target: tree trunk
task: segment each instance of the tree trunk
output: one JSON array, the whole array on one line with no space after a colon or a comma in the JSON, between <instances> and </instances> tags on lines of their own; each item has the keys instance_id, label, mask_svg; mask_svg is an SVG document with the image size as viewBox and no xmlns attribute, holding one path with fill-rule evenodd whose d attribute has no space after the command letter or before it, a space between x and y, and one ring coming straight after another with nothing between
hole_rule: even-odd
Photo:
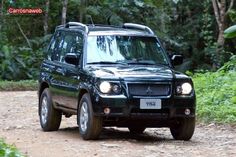
<instances>
[{"instance_id":1,"label":"tree trunk","mask_svg":"<svg viewBox=\"0 0 236 157\"><path fill-rule=\"evenodd\" d=\"M225 40L224 36L224 32L226 24L226 15L229 10L231 10L234 4L234 0L230 0L230 2L227 10L227 5L226 0L212 0L212 4L214 9L214 12L218 27L218 35L217 44L217 48L215 56L215 62L219 62L218 63L214 63L213 67L217 67L219 66L220 56L219 56L221 51L224 46Z\"/></svg>"},{"instance_id":2,"label":"tree trunk","mask_svg":"<svg viewBox=\"0 0 236 157\"><path fill-rule=\"evenodd\" d=\"M80 2L80 6L79 11L80 13L79 20L82 24L83 22L84 8L85 7L84 4L84 0L81 0Z\"/></svg>"},{"instance_id":3,"label":"tree trunk","mask_svg":"<svg viewBox=\"0 0 236 157\"><path fill-rule=\"evenodd\" d=\"M48 17L50 2L50 0L46 0L45 6L45 10L44 23L44 35L47 35L48 31Z\"/></svg>"},{"instance_id":4,"label":"tree trunk","mask_svg":"<svg viewBox=\"0 0 236 157\"><path fill-rule=\"evenodd\" d=\"M224 35L226 16L227 12L232 9L235 0L230 0L230 2L227 10L226 1L227 0L212 0L213 8L214 8L214 12L218 27L218 35L217 44L219 47L223 47L224 46L225 38L224 40Z\"/></svg>"},{"instance_id":5,"label":"tree trunk","mask_svg":"<svg viewBox=\"0 0 236 157\"><path fill-rule=\"evenodd\" d=\"M0 15L0 31L1 31L3 23L4 23L4 19L3 15L4 17L3 12L4 0L1 1Z\"/></svg>"},{"instance_id":6,"label":"tree trunk","mask_svg":"<svg viewBox=\"0 0 236 157\"><path fill-rule=\"evenodd\" d=\"M67 9L68 0L63 0L62 16L61 23L63 25L67 24L66 23L66 19Z\"/></svg>"},{"instance_id":7,"label":"tree trunk","mask_svg":"<svg viewBox=\"0 0 236 157\"><path fill-rule=\"evenodd\" d=\"M2 17L3 15L3 10L4 0L1 1L0 16Z\"/></svg>"}]
</instances>

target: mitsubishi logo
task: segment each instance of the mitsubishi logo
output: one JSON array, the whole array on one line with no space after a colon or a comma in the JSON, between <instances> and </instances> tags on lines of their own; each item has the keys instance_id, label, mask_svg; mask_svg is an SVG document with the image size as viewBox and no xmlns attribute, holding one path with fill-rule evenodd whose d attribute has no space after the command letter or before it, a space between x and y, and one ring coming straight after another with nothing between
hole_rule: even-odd
<instances>
[{"instance_id":1,"label":"mitsubishi logo","mask_svg":"<svg viewBox=\"0 0 236 157\"><path fill-rule=\"evenodd\" d=\"M149 85L146 91L146 94L151 94L153 92L150 87Z\"/></svg>"}]
</instances>

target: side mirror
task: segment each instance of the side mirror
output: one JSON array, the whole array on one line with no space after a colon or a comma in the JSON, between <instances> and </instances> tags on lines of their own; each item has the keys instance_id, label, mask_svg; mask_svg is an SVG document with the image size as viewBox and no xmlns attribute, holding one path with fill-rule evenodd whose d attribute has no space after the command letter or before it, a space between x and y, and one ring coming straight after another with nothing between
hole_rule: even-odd
<instances>
[{"instance_id":1,"label":"side mirror","mask_svg":"<svg viewBox=\"0 0 236 157\"><path fill-rule=\"evenodd\" d=\"M80 64L79 63L79 60L80 56L76 54L72 53L67 53L65 57L65 62L69 64L76 65Z\"/></svg>"},{"instance_id":2,"label":"side mirror","mask_svg":"<svg viewBox=\"0 0 236 157\"><path fill-rule=\"evenodd\" d=\"M172 55L170 59L171 59L172 66L173 65L179 65L183 63L183 56L181 55Z\"/></svg>"}]
</instances>

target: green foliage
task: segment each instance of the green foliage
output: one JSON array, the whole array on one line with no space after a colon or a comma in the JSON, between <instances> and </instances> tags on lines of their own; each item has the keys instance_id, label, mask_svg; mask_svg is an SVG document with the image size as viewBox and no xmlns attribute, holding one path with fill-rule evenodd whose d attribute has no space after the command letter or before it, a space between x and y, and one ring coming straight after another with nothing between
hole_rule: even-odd
<instances>
[{"instance_id":1,"label":"green foliage","mask_svg":"<svg viewBox=\"0 0 236 157\"><path fill-rule=\"evenodd\" d=\"M23 155L19 153L19 152L14 146L6 144L1 138L0 140L0 156L3 157L24 157Z\"/></svg>"},{"instance_id":2,"label":"green foliage","mask_svg":"<svg viewBox=\"0 0 236 157\"><path fill-rule=\"evenodd\" d=\"M1 81L0 79L0 91L22 91L37 90L38 86L38 82L34 80L29 80L13 81L5 81L7 80Z\"/></svg>"},{"instance_id":3,"label":"green foliage","mask_svg":"<svg viewBox=\"0 0 236 157\"><path fill-rule=\"evenodd\" d=\"M234 24L236 21L236 10L234 9L230 9L232 10L229 10L228 14L230 18L230 19Z\"/></svg>"},{"instance_id":4,"label":"green foliage","mask_svg":"<svg viewBox=\"0 0 236 157\"><path fill-rule=\"evenodd\" d=\"M224 31L224 37L227 38L235 38L236 36L236 25L235 25L233 26L232 26L228 28Z\"/></svg>"},{"instance_id":5,"label":"green foliage","mask_svg":"<svg viewBox=\"0 0 236 157\"><path fill-rule=\"evenodd\" d=\"M77 21L85 23L91 23L91 16L95 24L106 24L121 25L125 22L130 22L144 24L152 28L161 40L170 54L175 53L183 54L185 58L184 63L179 69L183 71L189 70L194 71L201 69L208 70L212 70L212 64L221 65L229 59L231 55L236 53L235 40L226 40L225 47L218 51L216 43L218 31L214 14L211 0L205 0L200 2L189 0L143 0L118 0L114 1L108 0L98 0L94 1L78 0L69 0L67 10L67 21ZM43 26L44 14L34 15L9 15L7 11L9 7L20 8L40 8L45 12L45 1L36 0L34 1L26 0L24 1L3 1L3 17L0 12L0 72L0 78L9 80L32 79L36 79L38 74L38 68L43 56L43 49L48 43L48 39L54 31L55 27L61 23L61 17L62 1L50 1L49 15L48 20L48 31L50 35L43 37L44 33ZM232 25L235 23L236 15L235 9L231 9L228 13L228 17L227 24ZM30 49L23 34L28 38L32 48ZM17 21L22 29L22 32L16 23Z\"/></svg>"},{"instance_id":6,"label":"green foliage","mask_svg":"<svg viewBox=\"0 0 236 157\"><path fill-rule=\"evenodd\" d=\"M1 61L0 69L1 73L0 76L2 79L9 80L17 80L28 79L37 78L38 72L39 67L43 57L43 53L41 49L34 51L26 47L16 47L5 45L0 49L0 63Z\"/></svg>"},{"instance_id":7,"label":"green foliage","mask_svg":"<svg viewBox=\"0 0 236 157\"><path fill-rule=\"evenodd\" d=\"M227 62L221 69L216 72L208 72L203 74L199 73L194 75L194 79L195 89L197 97L197 114L198 118L202 121L207 122L213 121L219 123L236 123L236 58L235 56L231 58L231 61Z\"/></svg>"}]
</instances>

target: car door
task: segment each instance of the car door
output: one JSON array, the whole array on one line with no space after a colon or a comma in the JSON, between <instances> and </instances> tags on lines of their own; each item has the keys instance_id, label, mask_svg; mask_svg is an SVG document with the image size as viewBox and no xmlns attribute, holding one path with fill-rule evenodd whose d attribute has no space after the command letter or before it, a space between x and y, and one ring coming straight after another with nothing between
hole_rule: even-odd
<instances>
[{"instance_id":1,"label":"car door","mask_svg":"<svg viewBox=\"0 0 236 157\"><path fill-rule=\"evenodd\" d=\"M52 96L53 102L55 102L55 105L59 106L63 104L63 97L61 97L61 88L63 85L62 79L61 77L63 74L63 67L61 64L60 60L62 55L61 56L62 47L63 45L65 32L61 30L56 32L54 37L55 39L56 40L52 42L50 47L49 49L51 56L48 60L48 64L50 64L51 68L50 85L50 89Z\"/></svg>"},{"instance_id":2,"label":"car door","mask_svg":"<svg viewBox=\"0 0 236 157\"><path fill-rule=\"evenodd\" d=\"M77 98L78 92L78 87L80 79L80 66L79 62L77 65L66 63L65 58L67 54L74 54L78 56L78 57L81 56L83 48L83 37L82 33L76 32L65 32L64 36L62 46L61 44L60 55L59 60L55 70L55 77L58 83L54 88L54 90L56 94L57 99L56 101L59 106L60 107L64 108L73 112L77 111L78 96Z\"/></svg>"}]
</instances>

